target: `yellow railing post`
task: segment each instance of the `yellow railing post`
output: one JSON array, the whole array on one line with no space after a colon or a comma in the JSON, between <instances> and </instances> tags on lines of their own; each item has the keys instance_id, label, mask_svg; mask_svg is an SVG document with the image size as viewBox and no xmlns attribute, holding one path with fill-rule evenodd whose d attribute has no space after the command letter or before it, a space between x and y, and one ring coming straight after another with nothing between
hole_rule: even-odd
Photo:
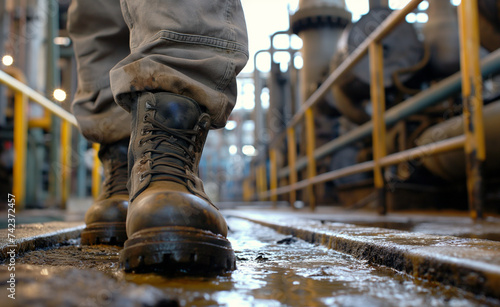
<instances>
[{"instance_id":1,"label":"yellow railing post","mask_svg":"<svg viewBox=\"0 0 500 307\"><path fill-rule=\"evenodd\" d=\"M251 201L251 192L250 181L250 177L249 177L243 180L243 200L247 202Z\"/></svg>"},{"instance_id":2,"label":"yellow railing post","mask_svg":"<svg viewBox=\"0 0 500 307\"><path fill-rule=\"evenodd\" d=\"M410 13L416 9L423 0L411 0L400 10L395 11L378 26L321 85L302 105L287 124L288 154L288 170L285 169L274 178L273 156L276 153L270 152L271 167L270 172L270 198L289 193L291 205L296 202L296 190L308 188L312 185L363 172L374 170L374 184L379 196L381 213L386 213L383 167L426 156L430 156L464 147L466 158L467 184L470 210L473 218L482 218L483 186L482 170L486 155L482 108L482 80L479 63L479 29L477 0L463 0L459 8L459 20L461 51L461 63L464 127L465 135L387 155L385 142L386 134L386 125L384 121L385 103L382 39ZM371 82L370 90L373 112L372 122L356 129L344 136L316 150L314 156L321 158L330 152L358 139L372 128L373 150L373 161L368 161L311 177L310 172L314 163L308 150L306 164L303 157L297 161L297 152L294 127L305 117L307 122L309 109L316 105L327 93L332 85L340 79L364 57L369 52ZM392 123L397 119L405 118L421 109L418 105L429 106L424 100L434 94L451 96L454 91L450 88L459 85L456 76L451 76L436 85L421 96L407 99L401 107L397 107L388 114L387 119ZM482 64L483 74L492 73L498 69L498 53L496 52L486 58ZM302 169L305 165L309 166L307 178L297 182L297 168ZM289 184L278 188L278 179L289 174ZM306 128L306 135L310 136L311 129ZM314 137L308 137L308 149L309 143ZM416 106L418 110L410 110Z\"/></svg>"},{"instance_id":3,"label":"yellow railing post","mask_svg":"<svg viewBox=\"0 0 500 307\"><path fill-rule=\"evenodd\" d=\"M374 169L374 184L378 195L379 211L382 215L386 213L385 189L384 186L383 170L380 164L380 159L386 156L386 144L385 140L386 128L384 120L385 104L385 93L383 69L383 49L380 42L373 42L369 48L369 57L371 81L370 88L372 106L373 112L372 110L373 131L372 135L373 143L373 153L375 166Z\"/></svg>"},{"instance_id":4,"label":"yellow railing post","mask_svg":"<svg viewBox=\"0 0 500 307\"><path fill-rule=\"evenodd\" d=\"M28 123L26 115L28 102L27 97L21 92L17 91L15 92L14 119L14 153L15 151L13 170L13 193L16 198L16 207L22 210L25 206L25 196L26 174L26 164L27 142L27 131Z\"/></svg>"},{"instance_id":5,"label":"yellow railing post","mask_svg":"<svg viewBox=\"0 0 500 307\"><path fill-rule=\"evenodd\" d=\"M270 192L273 193L278 187L277 165L277 156L276 149L271 148L269 152L270 160ZM270 198L273 203L274 207L275 206L278 198L276 194L271 194Z\"/></svg>"},{"instance_id":6,"label":"yellow railing post","mask_svg":"<svg viewBox=\"0 0 500 307\"><path fill-rule=\"evenodd\" d=\"M92 196L96 199L97 199L100 193L101 185L101 175L100 171L101 167L101 162L98 156L98 153L100 148L100 144L97 143L93 143L94 155L94 165L92 171Z\"/></svg>"},{"instance_id":7,"label":"yellow railing post","mask_svg":"<svg viewBox=\"0 0 500 307\"><path fill-rule=\"evenodd\" d=\"M296 183L297 181L296 158L297 152L296 154L296 149L295 130L293 126L287 129L288 151L288 163L290 171L289 184L292 185ZM296 191L293 187L290 192L290 203L293 208L295 208L296 196Z\"/></svg>"},{"instance_id":8,"label":"yellow railing post","mask_svg":"<svg viewBox=\"0 0 500 307\"><path fill-rule=\"evenodd\" d=\"M258 200L258 197L254 197L258 194L257 178L255 177L255 173L252 173L250 177L249 183L250 199L254 200Z\"/></svg>"},{"instance_id":9,"label":"yellow railing post","mask_svg":"<svg viewBox=\"0 0 500 307\"><path fill-rule=\"evenodd\" d=\"M70 192L71 180L71 137L72 127L70 123L64 120L61 125L61 161L62 173L61 171L62 178L61 182L62 186L61 188L62 194L61 193L62 203L62 209L66 209L66 203L69 197Z\"/></svg>"},{"instance_id":10,"label":"yellow railing post","mask_svg":"<svg viewBox=\"0 0 500 307\"><path fill-rule=\"evenodd\" d=\"M26 169L28 121L27 117L28 97L24 93L16 89L13 89L14 93L14 151L15 155L13 169L13 182L12 191L16 198L16 203L18 208L22 210L25 206L26 188ZM16 82L25 82L25 78L23 73L20 69L13 67L8 67L4 73L5 76Z\"/></svg>"},{"instance_id":11,"label":"yellow railing post","mask_svg":"<svg viewBox=\"0 0 500 307\"><path fill-rule=\"evenodd\" d=\"M255 169L254 173L255 181L255 189L256 199L259 200L260 200L261 186L260 167L261 166L256 166Z\"/></svg>"},{"instance_id":12,"label":"yellow railing post","mask_svg":"<svg viewBox=\"0 0 500 307\"><path fill-rule=\"evenodd\" d=\"M482 80L479 61L480 61L479 50L479 29L478 6L477 1L469 0L462 0L458 10L459 20L461 52L461 63L462 85L463 109L464 127L466 139L465 146L468 197L469 207L472 218L480 220L483 216L482 212L483 200L483 181L482 172L486 154L483 118Z\"/></svg>"},{"instance_id":13,"label":"yellow railing post","mask_svg":"<svg viewBox=\"0 0 500 307\"><path fill-rule=\"evenodd\" d=\"M264 194L266 190L267 183L266 182L266 169L265 165L261 165L256 167L256 179L257 193L257 197L260 201L264 201L265 199Z\"/></svg>"},{"instance_id":14,"label":"yellow railing post","mask_svg":"<svg viewBox=\"0 0 500 307\"><path fill-rule=\"evenodd\" d=\"M260 172L260 166L256 166L255 173L256 191L257 200L262 200L261 198L262 188L262 184Z\"/></svg>"},{"instance_id":15,"label":"yellow railing post","mask_svg":"<svg viewBox=\"0 0 500 307\"><path fill-rule=\"evenodd\" d=\"M313 111L312 108L308 108L305 112L305 118L306 140L306 151L308 162L307 169L308 179L313 179L316 175L316 162L314 157L315 143L315 132ZM310 184L307 188L308 197L310 204L311 210L315 210L316 205L316 201L314 191L314 185Z\"/></svg>"},{"instance_id":16,"label":"yellow railing post","mask_svg":"<svg viewBox=\"0 0 500 307\"><path fill-rule=\"evenodd\" d=\"M262 183L261 189L261 193L265 193L267 190L267 167L265 162L261 167L261 171L260 176L261 174L261 185ZM268 198L264 196L263 197L262 195L261 200L264 201Z\"/></svg>"}]
</instances>

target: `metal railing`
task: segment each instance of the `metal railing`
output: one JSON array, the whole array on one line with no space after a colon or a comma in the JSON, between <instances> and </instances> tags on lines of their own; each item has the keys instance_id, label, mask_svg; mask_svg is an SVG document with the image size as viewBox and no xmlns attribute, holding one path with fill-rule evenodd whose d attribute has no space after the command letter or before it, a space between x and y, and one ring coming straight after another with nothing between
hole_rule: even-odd
<instances>
[{"instance_id":1,"label":"metal railing","mask_svg":"<svg viewBox=\"0 0 500 307\"><path fill-rule=\"evenodd\" d=\"M470 214L474 218L482 218L482 166L485 159L485 142L482 112L482 75L500 71L500 51L496 51L483 60L480 67L479 50L478 9L476 0L462 0L458 9L459 29L461 52L461 71L390 109L386 113L383 80L383 57L381 40L409 14L416 9L422 0L412 0L402 9L391 13L359 47L351 53L348 57L304 103L288 124L286 130L286 136L288 144L288 166L278 171L276 160L277 149L270 147L269 152L270 163L269 176L269 191L267 187L267 173L265 165L256 167L256 173L246 180L257 180L256 191L259 198L276 201L278 195L288 194L292 206L296 200L296 191L305 187L311 209L315 208L313 185L353 174L370 171L374 171L374 184L377 194L381 213L386 213L385 194L385 185L382 171L383 167L396 164L413 159L425 157L457 149L464 148L467 159L467 182ZM373 112L372 120L318 148L315 145L314 121L312 107L320 101L334 84L360 61L368 52L371 78L370 91ZM464 127L464 135L387 155L385 142L386 136L386 126L426 108L460 91L462 86ZM315 161L371 134L373 143L374 160L346 167L317 175ZM295 135L295 126L305 120L306 156L298 159ZM307 168L307 178L298 182L298 171ZM289 185L278 187L278 179L288 177ZM244 185L248 188L251 184L247 181Z\"/></svg>"},{"instance_id":2,"label":"metal railing","mask_svg":"<svg viewBox=\"0 0 500 307\"><path fill-rule=\"evenodd\" d=\"M55 103L45 97L25 84L25 79L21 71L10 66L6 71L0 71L0 82L9 88L14 91L14 146L15 156L13 168L13 184L12 191L16 198L16 203L19 209L23 209L25 204L26 163L27 151L27 135L29 127L42 127L48 129L50 126L50 117L46 117L39 119L30 119L28 122L27 113L28 102L32 101L37 103L53 114L62 119L60 140L61 148L61 158L59 162L61 167L61 181L62 186L61 201L64 206L69 196L71 161L71 136L72 126L77 126L77 122L74 116ZM93 185L92 189L94 197L98 194L101 180L98 170L99 164L97 158L94 167ZM93 147L98 151L98 145Z\"/></svg>"}]
</instances>

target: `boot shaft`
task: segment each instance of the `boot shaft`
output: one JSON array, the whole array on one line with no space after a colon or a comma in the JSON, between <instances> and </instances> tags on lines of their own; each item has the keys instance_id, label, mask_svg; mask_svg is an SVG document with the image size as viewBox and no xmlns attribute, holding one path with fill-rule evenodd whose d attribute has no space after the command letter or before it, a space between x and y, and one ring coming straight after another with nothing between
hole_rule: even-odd
<instances>
[{"instance_id":1,"label":"boot shaft","mask_svg":"<svg viewBox=\"0 0 500 307\"><path fill-rule=\"evenodd\" d=\"M186 187L191 192L209 201L204 192L202 183L198 176L198 166L210 125L210 116L202 111L196 102L186 97L168 93L142 93L138 98L132 109L132 133L129 151L129 188L132 201L153 182L162 181L168 181L175 182Z\"/></svg>"},{"instance_id":2,"label":"boot shaft","mask_svg":"<svg viewBox=\"0 0 500 307\"><path fill-rule=\"evenodd\" d=\"M127 155L129 142L129 138L110 144L101 144L98 155L103 167L104 178L102 191L99 199L106 199L116 194L128 194L127 188L128 174L128 159Z\"/></svg>"}]
</instances>

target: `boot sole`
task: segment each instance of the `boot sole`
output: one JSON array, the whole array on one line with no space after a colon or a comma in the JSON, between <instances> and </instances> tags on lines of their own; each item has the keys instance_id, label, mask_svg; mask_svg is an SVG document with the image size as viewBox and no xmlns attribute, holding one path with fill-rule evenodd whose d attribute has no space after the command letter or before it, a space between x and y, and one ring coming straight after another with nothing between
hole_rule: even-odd
<instances>
[{"instance_id":1,"label":"boot sole","mask_svg":"<svg viewBox=\"0 0 500 307\"><path fill-rule=\"evenodd\" d=\"M120 252L120 265L125 271L138 273L155 272L168 275L181 275L210 276L222 274L236 269L235 255L230 243L225 237L194 228L173 226L174 227L161 227L145 229L136 233L126 241L124 249Z\"/></svg>"},{"instance_id":2,"label":"boot sole","mask_svg":"<svg viewBox=\"0 0 500 307\"><path fill-rule=\"evenodd\" d=\"M123 246L124 242L127 240L127 236L125 222L110 222L106 223L94 223L90 224L82 231L81 238L81 245L97 245L101 244L106 245L110 245Z\"/></svg>"}]
</instances>

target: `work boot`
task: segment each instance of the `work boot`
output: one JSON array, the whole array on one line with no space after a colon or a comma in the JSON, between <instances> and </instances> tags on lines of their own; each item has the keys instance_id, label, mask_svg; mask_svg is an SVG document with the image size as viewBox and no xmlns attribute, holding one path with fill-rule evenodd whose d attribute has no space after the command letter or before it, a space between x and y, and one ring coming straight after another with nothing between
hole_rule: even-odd
<instances>
[{"instance_id":1,"label":"work boot","mask_svg":"<svg viewBox=\"0 0 500 307\"><path fill-rule=\"evenodd\" d=\"M126 139L115 143L107 145L101 145L98 155L102 163L104 172L104 180L100 196L96 200L86 213L85 218L86 227L82 233L81 238L82 245L106 244L111 245L123 245L127 237L125 226L129 196L127 188L128 174L128 164L127 153L129 140Z\"/></svg>"},{"instance_id":2,"label":"work boot","mask_svg":"<svg viewBox=\"0 0 500 307\"><path fill-rule=\"evenodd\" d=\"M220 212L204 192L202 181L198 178L198 167L203 148L210 126L210 116L202 111L196 102L186 97L168 93L142 93L132 108L132 133L129 148L129 179L130 205L127 217L127 230L128 238L120 256L120 262L126 271L144 272L155 271L169 274L212 275L235 269L235 255L227 238L227 224Z\"/></svg>"}]
</instances>

